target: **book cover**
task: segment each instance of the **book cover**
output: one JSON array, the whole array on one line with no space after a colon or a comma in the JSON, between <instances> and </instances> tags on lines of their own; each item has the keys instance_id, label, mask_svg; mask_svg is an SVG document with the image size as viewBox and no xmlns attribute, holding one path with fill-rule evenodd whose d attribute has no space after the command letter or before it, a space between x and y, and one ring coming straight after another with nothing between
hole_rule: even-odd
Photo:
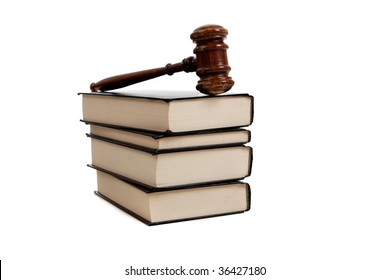
<instances>
[{"instance_id":1,"label":"book cover","mask_svg":"<svg viewBox=\"0 0 390 280\"><path fill-rule=\"evenodd\" d=\"M234 128L248 126L253 123L253 96L246 94L226 94L214 96L208 96L193 92L170 92L162 94L161 91L135 92L111 92L89 93L79 93L83 98L83 119L88 122L93 122L157 132L170 133L176 133L180 132L209 130L225 128Z\"/></svg>"},{"instance_id":2,"label":"book cover","mask_svg":"<svg viewBox=\"0 0 390 280\"><path fill-rule=\"evenodd\" d=\"M152 151L143 149L108 139L103 139L90 135L92 148L92 164L122 175L137 183L152 187L162 188L166 187L175 186L195 185L210 182L218 182L228 180L240 180L251 175L253 156L253 152L251 147L241 145L236 146L213 148L206 148L191 150L183 150L170 152L164 151Z\"/></svg>"},{"instance_id":3,"label":"book cover","mask_svg":"<svg viewBox=\"0 0 390 280\"><path fill-rule=\"evenodd\" d=\"M217 184L206 184L197 186L182 188L173 188L154 190L130 182L121 176L115 173L94 168L97 170L98 188L94 193L111 204L139 220L148 225L155 225L199 219L242 213L250 210L251 200L251 193L249 184L238 181L230 181Z\"/></svg>"},{"instance_id":4,"label":"book cover","mask_svg":"<svg viewBox=\"0 0 390 280\"><path fill-rule=\"evenodd\" d=\"M90 133L86 133L87 137L91 137L103 140L110 141L149 152L153 154L186 150L192 150L206 148L213 148L234 146L248 144L251 140L251 131L244 129L224 129L212 131L199 131L182 133L170 134L157 133L114 126L97 123L85 122L85 123L90 125Z\"/></svg>"}]
</instances>

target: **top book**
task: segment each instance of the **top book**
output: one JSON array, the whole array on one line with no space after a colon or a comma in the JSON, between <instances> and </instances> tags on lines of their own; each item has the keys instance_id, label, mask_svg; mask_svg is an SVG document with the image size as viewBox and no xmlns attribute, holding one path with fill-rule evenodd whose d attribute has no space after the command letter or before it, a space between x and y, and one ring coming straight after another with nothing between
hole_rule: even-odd
<instances>
[{"instance_id":1,"label":"top book","mask_svg":"<svg viewBox=\"0 0 390 280\"><path fill-rule=\"evenodd\" d=\"M169 133L176 133L206 130L212 130L224 128L233 128L247 126L251 124L253 120L253 96L246 94L235 94L231 93L214 96L209 96L194 92L168 91L170 92L158 91L135 91L126 93L120 92L79 93L83 98L83 120L87 122L93 122L156 132Z\"/></svg>"}]
</instances>

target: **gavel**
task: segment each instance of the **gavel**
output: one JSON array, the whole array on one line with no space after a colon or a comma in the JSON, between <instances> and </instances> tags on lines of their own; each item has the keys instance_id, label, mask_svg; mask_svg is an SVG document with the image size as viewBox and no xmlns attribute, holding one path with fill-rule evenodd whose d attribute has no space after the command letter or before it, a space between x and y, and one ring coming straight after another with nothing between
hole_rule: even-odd
<instances>
[{"instance_id":1,"label":"gavel","mask_svg":"<svg viewBox=\"0 0 390 280\"><path fill-rule=\"evenodd\" d=\"M204 25L194 30L190 37L193 41L197 45L193 51L196 57L191 56L182 60L182 62L174 64L169 63L164 67L146 70L110 77L89 85L92 92L112 90L125 87L137 83L161 76L166 75L172 75L177 72L183 71L188 73L196 71L197 76L200 78L197 84L196 89L202 93L210 95L217 95L229 91L235 82L228 75L231 69L229 65L226 52L228 45L223 42L229 32L223 27L219 25Z\"/></svg>"}]
</instances>

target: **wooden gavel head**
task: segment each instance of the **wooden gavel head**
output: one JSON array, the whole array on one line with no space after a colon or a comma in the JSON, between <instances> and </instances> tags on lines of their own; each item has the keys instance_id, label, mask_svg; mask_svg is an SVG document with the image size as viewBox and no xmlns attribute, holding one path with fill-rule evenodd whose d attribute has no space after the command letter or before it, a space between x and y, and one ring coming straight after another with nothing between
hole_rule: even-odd
<instances>
[{"instance_id":1,"label":"wooden gavel head","mask_svg":"<svg viewBox=\"0 0 390 280\"><path fill-rule=\"evenodd\" d=\"M200 78L196 87L202 93L214 95L223 93L229 91L234 84L232 78L228 76L231 68L228 64L227 53L228 45L223 42L228 32L226 29L218 25L205 25L198 28L191 34L191 38L197 45L193 52L196 56L196 73Z\"/></svg>"},{"instance_id":2,"label":"wooden gavel head","mask_svg":"<svg viewBox=\"0 0 390 280\"><path fill-rule=\"evenodd\" d=\"M116 89L124 87L150 79L158 77L166 74L171 75L179 71L191 72L195 71L200 78L196 87L201 92L205 94L214 95L223 93L229 91L234 84L234 81L228 75L231 69L228 63L226 51L228 47L223 41L228 33L226 29L218 25L206 25L198 28L191 34L191 38L197 45L193 51L196 57L189 57L182 60L182 62L174 64L168 64L164 67L124 74L111 77L102 80L96 83L92 83L90 86L91 91L103 91Z\"/></svg>"}]
</instances>

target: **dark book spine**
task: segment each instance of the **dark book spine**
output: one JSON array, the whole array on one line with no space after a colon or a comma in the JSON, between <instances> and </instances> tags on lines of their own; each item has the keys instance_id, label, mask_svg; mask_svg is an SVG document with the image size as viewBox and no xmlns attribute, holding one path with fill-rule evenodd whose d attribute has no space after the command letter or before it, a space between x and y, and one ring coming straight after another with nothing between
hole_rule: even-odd
<instances>
[{"instance_id":1,"label":"dark book spine","mask_svg":"<svg viewBox=\"0 0 390 280\"><path fill-rule=\"evenodd\" d=\"M251 175L253 162L253 151L252 147L248 147L250 146L247 147L251 150L250 151L248 163L248 173L246 177L249 177Z\"/></svg>"},{"instance_id":2,"label":"dark book spine","mask_svg":"<svg viewBox=\"0 0 390 280\"><path fill-rule=\"evenodd\" d=\"M249 125L251 125L253 123L254 119L254 97L252 96L250 96L251 100L251 108L250 117L250 121Z\"/></svg>"},{"instance_id":3,"label":"dark book spine","mask_svg":"<svg viewBox=\"0 0 390 280\"><path fill-rule=\"evenodd\" d=\"M246 184L247 188L247 207L246 211L249 211L251 208L251 189L249 184Z\"/></svg>"}]
</instances>

